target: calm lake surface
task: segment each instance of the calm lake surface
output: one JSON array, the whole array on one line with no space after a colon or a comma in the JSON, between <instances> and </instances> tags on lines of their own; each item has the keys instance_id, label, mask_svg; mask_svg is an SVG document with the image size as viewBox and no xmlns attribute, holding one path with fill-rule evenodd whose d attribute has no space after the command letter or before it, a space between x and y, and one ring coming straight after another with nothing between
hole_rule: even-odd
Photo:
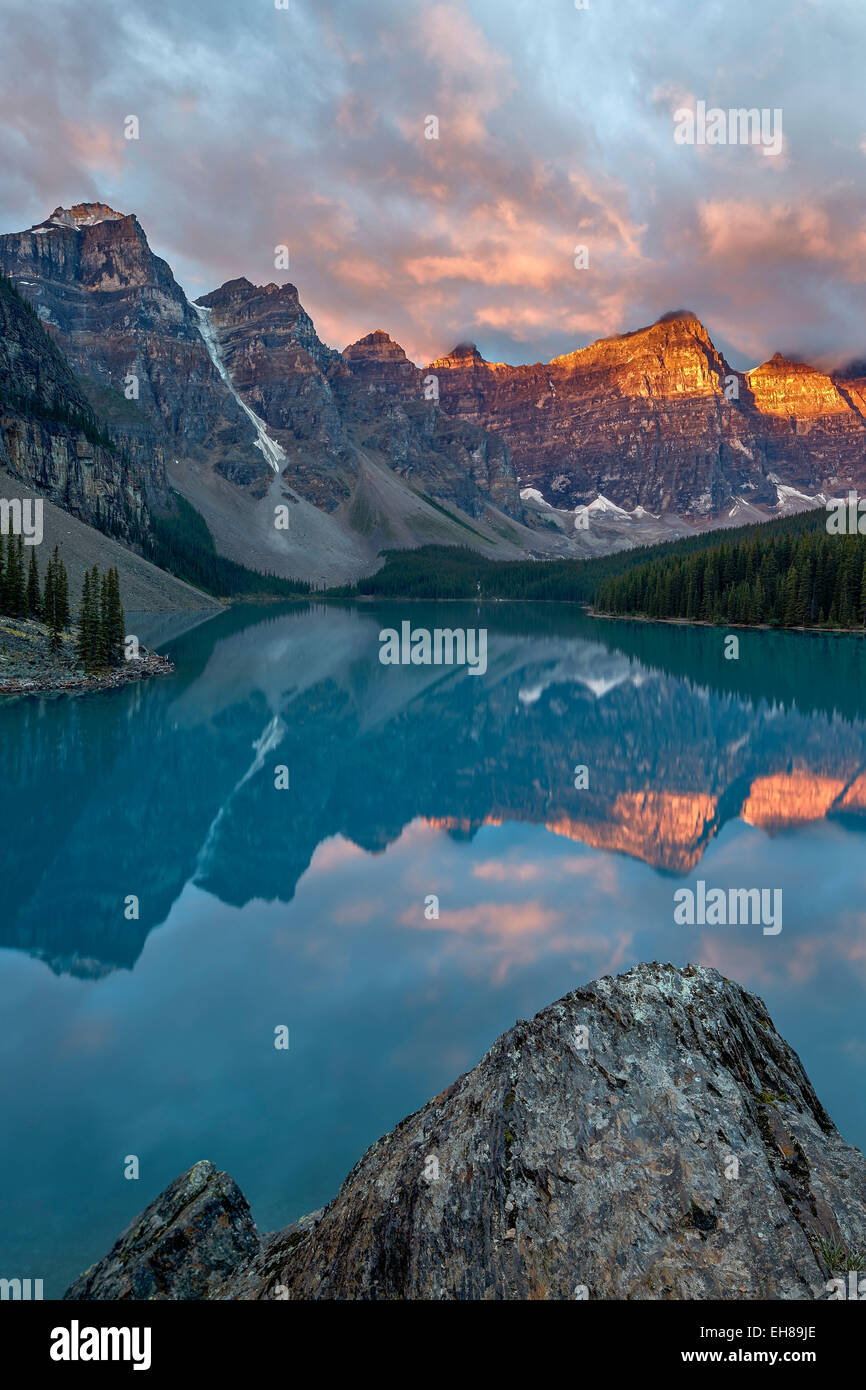
<instances>
[{"instance_id":1,"label":"calm lake surface","mask_svg":"<svg viewBox=\"0 0 866 1390\"><path fill-rule=\"evenodd\" d=\"M740 632L740 661L724 660L722 631L594 621L559 605L306 605L232 609L167 642L177 674L112 693L8 702L0 708L2 907L0 930L0 1276L44 1278L46 1297L55 1297L173 1177L204 1156L233 1174L264 1232L327 1202L367 1145L473 1065L500 1033L581 983L645 960L710 963L762 996L846 1139L866 1148L866 722L864 642L858 638ZM487 673L380 665L378 632L409 618L415 627L487 627ZM675 926L674 892L701 879L710 887L782 889L783 931L770 937L758 926ZM138 1155L141 1179L124 1178L126 1156ZM274 1049L277 1026L289 1028L289 1051ZM275 789L276 766L289 769L289 789ZM139 920L125 918L128 895L139 898ZM425 899L436 894L439 919L425 918ZM575 766L586 766L589 786L575 789Z\"/></svg>"}]
</instances>

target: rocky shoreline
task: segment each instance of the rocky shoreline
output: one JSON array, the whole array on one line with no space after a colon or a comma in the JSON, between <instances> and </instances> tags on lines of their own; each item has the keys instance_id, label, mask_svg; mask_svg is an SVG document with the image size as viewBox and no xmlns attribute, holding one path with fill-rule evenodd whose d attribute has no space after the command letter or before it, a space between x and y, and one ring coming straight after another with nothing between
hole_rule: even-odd
<instances>
[{"instance_id":1,"label":"rocky shoreline","mask_svg":"<svg viewBox=\"0 0 866 1390\"><path fill-rule=\"evenodd\" d=\"M139 658L123 665L90 672L83 670L76 656L74 637L68 633L61 635L59 648L53 647L46 626L32 619L14 619L0 618L0 696L82 693L115 688L154 676L169 674L174 670L173 662L141 646Z\"/></svg>"},{"instance_id":2,"label":"rocky shoreline","mask_svg":"<svg viewBox=\"0 0 866 1390\"><path fill-rule=\"evenodd\" d=\"M583 986L501 1036L473 1069L367 1149L329 1205L270 1236L259 1237L247 1202L234 1180L203 1160L173 1182L125 1231L108 1254L71 1284L65 1299L370 1300L708 1300L824 1300L866 1261L866 1159L842 1139L815 1093L796 1054L776 1031L762 1001L712 968L653 963Z\"/></svg>"}]
</instances>

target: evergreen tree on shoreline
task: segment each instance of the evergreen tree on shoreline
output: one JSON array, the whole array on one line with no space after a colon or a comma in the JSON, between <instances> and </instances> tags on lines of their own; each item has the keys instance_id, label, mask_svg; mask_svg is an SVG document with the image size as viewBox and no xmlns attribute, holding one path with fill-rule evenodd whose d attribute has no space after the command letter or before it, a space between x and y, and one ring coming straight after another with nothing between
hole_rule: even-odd
<instances>
[{"instance_id":1,"label":"evergreen tree on shoreline","mask_svg":"<svg viewBox=\"0 0 866 1390\"><path fill-rule=\"evenodd\" d=\"M120 598L118 571L113 568L101 575L96 565L92 569L85 572L78 618L76 649L80 663L88 671L122 664L124 657L123 646L125 620Z\"/></svg>"},{"instance_id":2,"label":"evergreen tree on shoreline","mask_svg":"<svg viewBox=\"0 0 866 1390\"><path fill-rule=\"evenodd\" d=\"M124 659L125 617L120 595L119 576L116 568L112 568L108 571L107 582L107 604L105 641L109 665L121 665Z\"/></svg>"},{"instance_id":3,"label":"evergreen tree on shoreline","mask_svg":"<svg viewBox=\"0 0 866 1390\"><path fill-rule=\"evenodd\" d=\"M81 600L78 614L77 651L79 662L85 670L95 669L99 660L98 641L98 619L97 598L93 591L93 580L90 570L84 572Z\"/></svg>"},{"instance_id":4,"label":"evergreen tree on shoreline","mask_svg":"<svg viewBox=\"0 0 866 1390\"><path fill-rule=\"evenodd\" d=\"M53 553L49 559L46 571L42 612L44 621L49 628L52 645L56 648L60 646L61 633L69 626L68 581L66 571L60 556L58 547L55 546Z\"/></svg>"},{"instance_id":5,"label":"evergreen tree on shoreline","mask_svg":"<svg viewBox=\"0 0 866 1390\"><path fill-rule=\"evenodd\" d=\"M55 571L56 594L55 595L56 619L60 629L65 629L69 626L70 618L70 612L68 590L68 579L66 570L59 553L59 548L55 546L53 556Z\"/></svg>"},{"instance_id":6,"label":"evergreen tree on shoreline","mask_svg":"<svg viewBox=\"0 0 866 1390\"><path fill-rule=\"evenodd\" d=\"M856 534L840 536L817 528L795 536L784 534L727 540L716 547L688 554L660 557L605 581L597 588L594 607L597 612L661 618L700 619L717 624L762 625L781 628L824 627L862 630L866 625L866 537Z\"/></svg>"},{"instance_id":7,"label":"evergreen tree on shoreline","mask_svg":"<svg viewBox=\"0 0 866 1390\"><path fill-rule=\"evenodd\" d=\"M7 534L5 538L2 578L2 592L0 592L0 608L6 615L14 617L24 617L28 616L27 583L25 570L23 537L19 535Z\"/></svg>"},{"instance_id":8,"label":"evergreen tree on shoreline","mask_svg":"<svg viewBox=\"0 0 866 1390\"><path fill-rule=\"evenodd\" d=\"M27 583L27 610L30 617L38 620L42 613L42 604L39 573L36 555L35 547L31 547Z\"/></svg>"}]
</instances>

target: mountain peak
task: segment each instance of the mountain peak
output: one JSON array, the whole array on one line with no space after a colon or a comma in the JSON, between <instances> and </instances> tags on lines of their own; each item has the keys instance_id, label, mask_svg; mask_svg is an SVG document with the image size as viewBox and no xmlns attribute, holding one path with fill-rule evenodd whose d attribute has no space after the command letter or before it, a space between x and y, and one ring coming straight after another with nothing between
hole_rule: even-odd
<instances>
[{"instance_id":1,"label":"mountain peak","mask_svg":"<svg viewBox=\"0 0 866 1390\"><path fill-rule=\"evenodd\" d=\"M652 323L636 329L598 339L588 345L551 359L549 366L573 369L582 364L615 358L624 350L629 354L637 347L648 347L654 353L672 348L689 351L695 350L696 340L708 348L713 348L708 331L698 316L690 309L675 309L664 313Z\"/></svg>"},{"instance_id":2,"label":"mountain peak","mask_svg":"<svg viewBox=\"0 0 866 1390\"><path fill-rule=\"evenodd\" d=\"M753 376L763 373L768 374L777 373L794 374L808 374L823 375L818 369L799 359L777 351L766 361L751 371L748 375Z\"/></svg>"},{"instance_id":3,"label":"mountain peak","mask_svg":"<svg viewBox=\"0 0 866 1390\"><path fill-rule=\"evenodd\" d=\"M265 285L255 285L244 275L225 282L216 289L198 297L195 302L200 306L212 308L232 302L258 300L261 296L275 297L280 300L288 299L292 310L296 313L299 307L298 292L296 287L288 282L278 285L272 282Z\"/></svg>"},{"instance_id":4,"label":"mountain peak","mask_svg":"<svg viewBox=\"0 0 866 1390\"><path fill-rule=\"evenodd\" d=\"M612 339L601 341L624 341L643 335L657 334L661 329L667 335L681 331L688 337L697 337L706 343L710 342L708 331L700 318L694 311L684 308L679 308L664 312L652 323L644 327L617 335Z\"/></svg>"},{"instance_id":5,"label":"mountain peak","mask_svg":"<svg viewBox=\"0 0 866 1390\"><path fill-rule=\"evenodd\" d=\"M455 346L450 355L451 357L464 358L473 358L483 360L482 355L474 342L466 341L461 341Z\"/></svg>"},{"instance_id":6,"label":"mountain peak","mask_svg":"<svg viewBox=\"0 0 866 1390\"><path fill-rule=\"evenodd\" d=\"M665 312L665 313L659 316L654 325L678 321L695 322L700 323L700 319L696 313L689 309L681 308Z\"/></svg>"},{"instance_id":7,"label":"mountain peak","mask_svg":"<svg viewBox=\"0 0 866 1390\"><path fill-rule=\"evenodd\" d=\"M404 349L383 330L377 329L346 347L342 355L346 360L389 361L397 363L408 362Z\"/></svg>"},{"instance_id":8,"label":"mountain peak","mask_svg":"<svg viewBox=\"0 0 866 1390\"><path fill-rule=\"evenodd\" d=\"M475 343L467 341L461 341L448 353L436 359L429 365L434 368L438 365L462 368L472 368L479 365L489 366Z\"/></svg>"},{"instance_id":9,"label":"mountain peak","mask_svg":"<svg viewBox=\"0 0 866 1390\"><path fill-rule=\"evenodd\" d=\"M122 220L125 215L117 212L102 202L88 202L73 205L69 208L57 207L44 222L33 225L35 230L55 226L66 227L77 230L83 227L95 225L102 222Z\"/></svg>"}]
</instances>

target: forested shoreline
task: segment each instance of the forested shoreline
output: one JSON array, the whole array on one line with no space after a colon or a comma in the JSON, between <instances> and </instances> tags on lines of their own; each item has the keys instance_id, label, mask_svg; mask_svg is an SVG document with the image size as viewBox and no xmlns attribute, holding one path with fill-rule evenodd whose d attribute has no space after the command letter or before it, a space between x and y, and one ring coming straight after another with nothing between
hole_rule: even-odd
<instances>
[{"instance_id":1,"label":"forested shoreline","mask_svg":"<svg viewBox=\"0 0 866 1390\"><path fill-rule=\"evenodd\" d=\"M842 631L863 629L866 612L866 536L829 534L824 511L812 511L730 531L715 531L653 547L630 550L584 560L495 562L467 549L426 547L414 551L386 552L384 568L354 585L329 590L331 597L446 600L542 600L578 603L589 606L595 615L777 628L811 628Z\"/></svg>"},{"instance_id":2,"label":"forested shoreline","mask_svg":"<svg viewBox=\"0 0 866 1390\"><path fill-rule=\"evenodd\" d=\"M689 555L662 557L600 583L592 605L596 614L776 628L863 629L866 610L866 538L856 535L834 536L818 525L794 535L787 533L728 540L711 549Z\"/></svg>"}]
</instances>

